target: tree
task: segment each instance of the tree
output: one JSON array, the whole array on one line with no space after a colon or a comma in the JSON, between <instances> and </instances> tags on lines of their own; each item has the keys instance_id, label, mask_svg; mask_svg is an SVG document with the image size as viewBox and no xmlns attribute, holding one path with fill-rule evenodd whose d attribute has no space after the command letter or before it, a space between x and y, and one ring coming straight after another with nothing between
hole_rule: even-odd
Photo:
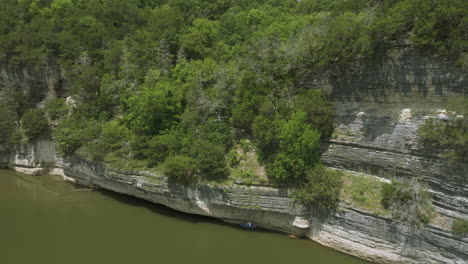
<instances>
[{"instance_id":1,"label":"tree","mask_svg":"<svg viewBox=\"0 0 468 264\"><path fill-rule=\"evenodd\" d=\"M159 46L157 50L157 55L156 60L157 58L157 63L156 63L158 68L161 72L162 75L166 75L169 74L169 71L172 67L173 57L174 57L170 52L168 44L165 39L164 39L160 41Z\"/></svg>"},{"instance_id":2,"label":"tree","mask_svg":"<svg viewBox=\"0 0 468 264\"><path fill-rule=\"evenodd\" d=\"M85 104L81 104L71 115L61 120L59 124L54 131L54 137L57 143L59 151L64 155L72 154L80 147L88 143L95 141L99 136L101 132L101 124L94 118L101 114L97 108L91 108L97 113L93 113Z\"/></svg>"},{"instance_id":3,"label":"tree","mask_svg":"<svg viewBox=\"0 0 468 264\"><path fill-rule=\"evenodd\" d=\"M164 174L170 179L168 180L184 184L189 184L194 183L197 178L197 165L194 159L190 157L178 155L179 156L172 156L167 158L164 163L163 168Z\"/></svg>"},{"instance_id":4,"label":"tree","mask_svg":"<svg viewBox=\"0 0 468 264\"><path fill-rule=\"evenodd\" d=\"M57 98L55 98L48 101L47 102L45 106L45 110L48 116L51 120L56 120L64 116L68 111L68 109L63 99Z\"/></svg>"},{"instance_id":5,"label":"tree","mask_svg":"<svg viewBox=\"0 0 468 264\"><path fill-rule=\"evenodd\" d=\"M94 161L103 161L111 153L114 157L125 158L132 158L133 154L129 144L130 138L130 132L127 127L121 124L116 120L112 120L102 125L100 134L96 139L91 142L84 142L89 150L90 154Z\"/></svg>"},{"instance_id":6,"label":"tree","mask_svg":"<svg viewBox=\"0 0 468 264\"><path fill-rule=\"evenodd\" d=\"M268 161L273 154L277 151L279 143L277 136L278 125L275 121L268 118L263 115L258 115L255 119L252 126L253 128L253 133L255 137L255 143L258 150L260 159L265 160L263 161Z\"/></svg>"},{"instance_id":7,"label":"tree","mask_svg":"<svg viewBox=\"0 0 468 264\"><path fill-rule=\"evenodd\" d=\"M462 118L450 116L448 120L439 120L435 118L428 118L418 129L418 134L422 140L424 146L432 149L436 149L444 151L443 156L456 161L468 160L468 124L465 117Z\"/></svg>"},{"instance_id":8,"label":"tree","mask_svg":"<svg viewBox=\"0 0 468 264\"><path fill-rule=\"evenodd\" d=\"M16 119L20 119L23 115L26 110L31 107L32 103L32 96L22 90L21 87L13 87L9 88L7 87L4 92L3 94L4 106L9 108L12 112L16 114Z\"/></svg>"},{"instance_id":9,"label":"tree","mask_svg":"<svg viewBox=\"0 0 468 264\"><path fill-rule=\"evenodd\" d=\"M148 24L147 26L149 31L155 36L159 39L169 38L173 35L177 33L183 24L183 14L178 7L169 5L163 5L159 7L151 10L149 14Z\"/></svg>"},{"instance_id":10,"label":"tree","mask_svg":"<svg viewBox=\"0 0 468 264\"><path fill-rule=\"evenodd\" d=\"M319 90L310 89L303 93L299 95L294 99L293 108L297 111L303 111L307 114L306 122L311 125L312 128L317 130L321 135L322 140L326 140L329 139L333 132L334 127L333 126L334 117L335 113L333 105L329 101L326 96L323 92Z\"/></svg>"},{"instance_id":11,"label":"tree","mask_svg":"<svg viewBox=\"0 0 468 264\"><path fill-rule=\"evenodd\" d=\"M320 135L317 131L310 128L310 126L305 122L307 117L305 112L294 112L289 121L283 121L280 127L278 136L279 142L279 149L272 164L269 166L269 170L275 179L284 182L294 183L301 182L304 178L306 171L314 166L320 160L320 154L319 150L320 146Z\"/></svg>"},{"instance_id":12,"label":"tree","mask_svg":"<svg viewBox=\"0 0 468 264\"><path fill-rule=\"evenodd\" d=\"M190 33L182 36L181 41L181 45L187 53L190 58L198 59L209 55L210 50L213 46L220 32L220 25L219 21L213 21L203 18L199 18L194 21L193 25L190 29Z\"/></svg>"},{"instance_id":13,"label":"tree","mask_svg":"<svg viewBox=\"0 0 468 264\"><path fill-rule=\"evenodd\" d=\"M436 148L443 147L443 142L447 140L447 136L445 132L446 128L446 124L442 121L438 120L434 118L429 118L424 121L426 122L418 128L418 135L423 139L423 143L427 146Z\"/></svg>"},{"instance_id":14,"label":"tree","mask_svg":"<svg viewBox=\"0 0 468 264\"><path fill-rule=\"evenodd\" d=\"M197 141L193 143L192 155L196 162L198 168L202 177L207 180L223 180L228 176L229 172L227 168L227 163L225 155L225 151L223 147L207 141L201 140Z\"/></svg>"},{"instance_id":15,"label":"tree","mask_svg":"<svg viewBox=\"0 0 468 264\"><path fill-rule=\"evenodd\" d=\"M175 68L173 73L181 84L186 89L187 107L201 117L202 122L206 122L209 118L214 118L219 121L228 119L230 107L234 91L236 88L236 70L235 65L220 65L213 58L208 58L204 60L196 60L185 63Z\"/></svg>"},{"instance_id":16,"label":"tree","mask_svg":"<svg viewBox=\"0 0 468 264\"><path fill-rule=\"evenodd\" d=\"M41 134L48 129L48 122L46 118L45 117L45 112L41 109L30 109L25 112L21 120L21 124L23 128L25 131L25 133L29 140L33 140L35 139Z\"/></svg>"},{"instance_id":17,"label":"tree","mask_svg":"<svg viewBox=\"0 0 468 264\"><path fill-rule=\"evenodd\" d=\"M429 222L434 214L434 209L432 205L432 201L431 196L425 185L418 178L412 178L410 179L406 179L400 180L396 179L392 180L392 183L384 183L382 190L382 198L381 202L383 207L390 210L393 218L397 221L408 225L414 229L418 229Z\"/></svg>"},{"instance_id":18,"label":"tree","mask_svg":"<svg viewBox=\"0 0 468 264\"><path fill-rule=\"evenodd\" d=\"M232 109L232 116L233 126L237 128L245 130L248 132L252 131L251 130L251 125L255 118L255 114L253 110L251 109L249 104L245 102L241 102L243 103L239 103L234 107Z\"/></svg>"},{"instance_id":19,"label":"tree","mask_svg":"<svg viewBox=\"0 0 468 264\"><path fill-rule=\"evenodd\" d=\"M339 202L340 192L343 184L342 181L343 174L339 171L326 168L323 164L317 164L313 169L309 170L306 175L306 179L298 193L298 197L301 202L307 205L319 206L320 207L332 209L336 209Z\"/></svg>"},{"instance_id":20,"label":"tree","mask_svg":"<svg viewBox=\"0 0 468 264\"><path fill-rule=\"evenodd\" d=\"M184 96L184 92L178 85L178 84L167 78L161 78L159 70L151 70L146 74L145 83L140 87L138 92L130 95L125 101L125 108L124 121L130 129L140 134L157 134L160 130L171 128L177 121L183 109Z\"/></svg>"}]
</instances>

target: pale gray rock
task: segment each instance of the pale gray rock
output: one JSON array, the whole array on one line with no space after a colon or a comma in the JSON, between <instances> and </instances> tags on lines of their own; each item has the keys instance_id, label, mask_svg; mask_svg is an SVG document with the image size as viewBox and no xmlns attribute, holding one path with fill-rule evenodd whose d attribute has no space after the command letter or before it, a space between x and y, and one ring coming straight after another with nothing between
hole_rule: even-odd
<instances>
[{"instance_id":1,"label":"pale gray rock","mask_svg":"<svg viewBox=\"0 0 468 264\"><path fill-rule=\"evenodd\" d=\"M52 139L41 138L32 142L24 144L19 144L13 151L9 152L7 156L0 155L0 166L2 160L7 160L7 165L3 167L8 167L22 173L33 175L37 175L47 173L62 175L62 158L56 149L56 144Z\"/></svg>"},{"instance_id":2,"label":"pale gray rock","mask_svg":"<svg viewBox=\"0 0 468 264\"><path fill-rule=\"evenodd\" d=\"M444 120L449 118L445 109L449 99L468 95L468 73L455 65L456 58L451 59L424 54L411 49L395 49L387 54L379 63L370 64L361 72L346 80L330 81L326 86L336 108L335 133L323 156L324 162L329 166L388 178L397 177L419 177L424 179L433 191L435 204L443 214L454 217L467 218L468 212L468 164L449 160L440 156L443 150L424 148L418 137L418 129L429 116Z\"/></svg>"}]
</instances>

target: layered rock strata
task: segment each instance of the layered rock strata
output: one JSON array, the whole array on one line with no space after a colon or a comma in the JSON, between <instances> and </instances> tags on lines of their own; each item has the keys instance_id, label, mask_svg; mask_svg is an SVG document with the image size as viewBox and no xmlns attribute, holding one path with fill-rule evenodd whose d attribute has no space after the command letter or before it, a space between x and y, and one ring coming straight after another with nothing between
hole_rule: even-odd
<instances>
[{"instance_id":1,"label":"layered rock strata","mask_svg":"<svg viewBox=\"0 0 468 264\"><path fill-rule=\"evenodd\" d=\"M0 151L0 165L4 164L9 168L21 173L32 175L38 175L47 173L57 175L63 175L62 164L62 158L56 150L56 145L54 141L49 139L39 139L27 144L19 144L15 150L9 152L5 151L2 156ZM2 163L2 161L6 161L6 164Z\"/></svg>"},{"instance_id":2,"label":"layered rock strata","mask_svg":"<svg viewBox=\"0 0 468 264\"><path fill-rule=\"evenodd\" d=\"M10 66L0 62L0 97L6 98L11 100L15 98L14 93L20 93L28 98L28 101L34 105L40 104L47 98L51 98L62 95L67 85L61 77L61 75L58 65L49 64L45 65L40 71L31 67Z\"/></svg>"},{"instance_id":3,"label":"layered rock strata","mask_svg":"<svg viewBox=\"0 0 468 264\"><path fill-rule=\"evenodd\" d=\"M346 208L334 213L325 210L309 209L296 205L288 194L288 190L269 187L231 185L227 186L206 185L195 187L191 187L168 184L166 178L147 172L120 172L107 169L76 157L69 157L63 163L64 173L69 181L95 188L101 188L145 199L183 212L209 216L236 223L248 221L252 221L259 226L307 237L319 243L362 258L379 263L463 263L468 259L468 238L457 237L439 227L431 225L421 231L415 232L384 218L351 208Z\"/></svg>"},{"instance_id":4,"label":"layered rock strata","mask_svg":"<svg viewBox=\"0 0 468 264\"><path fill-rule=\"evenodd\" d=\"M452 161L442 157L440 150L424 148L418 135L418 129L425 119L431 117L446 119L447 115L445 110L453 97L468 96L468 72L456 66L455 59L426 55L414 50L400 49L388 53L379 63L369 63L363 71L349 78L329 82L327 88L336 108L335 133L323 157L326 164L331 167L340 168L387 178L398 177L419 177L424 179L432 190L435 203L441 213L453 217L468 219L468 163Z\"/></svg>"}]
</instances>

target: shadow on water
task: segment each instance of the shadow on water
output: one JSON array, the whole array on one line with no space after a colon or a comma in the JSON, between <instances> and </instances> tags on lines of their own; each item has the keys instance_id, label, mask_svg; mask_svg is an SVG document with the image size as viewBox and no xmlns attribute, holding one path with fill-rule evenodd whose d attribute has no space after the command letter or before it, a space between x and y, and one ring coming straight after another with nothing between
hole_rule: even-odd
<instances>
[{"instance_id":1,"label":"shadow on water","mask_svg":"<svg viewBox=\"0 0 468 264\"><path fill-rule=\"evenodd\" d=\"M284 232L258 227L254 229L244 228L237 224L229 223L215 217L205 216L181 212L163 205L155 203L139 198L130 195L122 194L100 188L97 192L118 202L131 207L140 207L159 215L192 224L208 224L232 228L248 232L272 233L285 234ZM82 191L91 190L86 187L69 183L64 183L61 177L51 175L33 176L7 171L7 172L16 176L14 177L16 185L17 185L31 193L40 189L45 192L57 195L69 193L71 191Z\"/></svg>"},{"instance_id":2,"label":"shadow on water","mask_svg":"<svg viewBox=\"0 0 468 264\"><path fill-rule=\"evenodd\" d=\"M160 204L155 203L139 198L129 195L118 193L111 191L103 189L96 190L105 196L132 207L141 207L147 209L153 213L161 215L170 218L179 220L188 223L193 224L206 223L210 224L224 227L228 227L248 232L273 233L278 234L285 235L286 233L275 230L258 227L254 229L244 228L237 224L229 223L225 222L222 220L214 217L185 213Z\"/></svg>"},{"instance_id":3,"label":"shadow on water","mask_svg":"<svg viewBox=\"0 0 468 264\"><path fill-rule=\"evenodd\" d=\"M136 259L154 260L156 249L162 262L173 263L183 263L189 261L196 263L219 263L219 259L226 263L257 262L261 263L268 258L268 263L302 263L305 258L318 260L314 263L367 263L355 258L351 258L309 240L302 242L285 242L285 239L294 240L283 233L260 228L249 229L214 218L180 212L164 206L135 197L106 190L93 191L71 183L66 183L58 176L41 176L41 177L17 175L10 171L0 171L0 203L3 214L1 221L6 228L2 231L3 243L1 248L11 248L6 254L2 253L1 263L87 263L89 257L99 261L95 263L145 263ZM231 252L243 251L243 254L236 254L227 258ZM207 259L206 247L213 248ZM73 256L77 249L81 250L79 256ZM20 262L16 261L22 257L29 260ZM32 254L24 254L25 249ZM181 249L186 253L180 255ZM76 188L84 190L76 192ZM141 218L135 220L134 215Z\"/></svg>"}]
</instances>

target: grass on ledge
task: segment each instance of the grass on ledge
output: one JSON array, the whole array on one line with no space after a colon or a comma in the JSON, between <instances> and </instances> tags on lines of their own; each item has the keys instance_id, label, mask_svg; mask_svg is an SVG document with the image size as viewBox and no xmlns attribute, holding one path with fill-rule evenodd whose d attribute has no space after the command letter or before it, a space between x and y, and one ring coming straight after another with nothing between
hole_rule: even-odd
<instances>
[{"instance_id":1,"label":"grass on ledge","mask_svg":"<svg viewBox=\"0 0 468 264\"><path fill-rule=\"evenodd\" d=\"M250 141L246 140L242 140L234 149L230 154L230 175L229 177L231 181L248 185L256 184L263 185L268 183L268 179L266 175L265 168L260 163L255 149Z\"/></svg>"},{"instance_id":2,"label":"grass on ledge","mask_svg":"<svg viewBox=\"0 0 468 264\"><path fill-rule=\"evenodd\" d=\"M382 182L378 178L371 176L357 173L353 173L348 171L344 171L343 180L343 187L340 194L340 200L347 205L350 206L368 211L378 215L389 217L390 216L390 212L382 207L381 203L382 195L381 197Z\"/></svg>"},{"instance_id":3,"label":"grass on ledge","mask_svg":"<svg viewBox=\"0 0 468 264\"><path fill-rule=\"evenodd\" d=\"M380 202L381 198L382 181L375 177L343 170L343 187L340 194L340 198L341 202L349 206L368 211L381 216L390 216L389 212L383 208ZM250 142L242 142L236 146L231 154L230 159L235 159L235 164L230 163L230 174L228 178L218 181L205 181L197 183L202 185L223 186L239 183L247 185L268 185L269 183L264 167L259 163L255 149ZM110 152L104 159L104 164L118 170L125 171L146 170L163 176L162 167L149 168L146 162L139 160L122 158ZM82 147L77 152L78 155L88 160L92 159L87 149ZM160 179L149 179L156 183L160 183Z\"/></svg>"}]
</instances>

